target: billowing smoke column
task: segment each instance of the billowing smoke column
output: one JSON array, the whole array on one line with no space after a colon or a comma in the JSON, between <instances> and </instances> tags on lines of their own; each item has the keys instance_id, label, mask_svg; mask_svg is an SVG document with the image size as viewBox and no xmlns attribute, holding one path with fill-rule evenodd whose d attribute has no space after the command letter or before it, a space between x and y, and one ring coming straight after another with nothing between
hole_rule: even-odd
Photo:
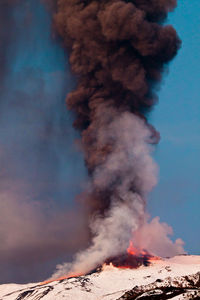
<instances>
[{"instance_id":1,"label":"billowing smoke column","mask_svg":"<svg viewBox=\"0 0 200 300\"><path fill-rule=\"evenodd\" d=\"M176 7L176 0L134 0L130 1L114 0L99 1L89 0L57 0L58 11L55 17L56 27L70 53L70 61L72 70L77 76L78 82L76 90L68 95L67 100L68 107L75 112L76 118L74 126L82 132L82 146L88 171L91 179L85 199L90 216L90 224L92 239L91 244L87 250L77 254L73 263L60 266L54 276L60 276L72 272L86 272L94 268L111 256L117 255L126 251L132 232L138 229L145 221L145 197L156 183L157 168L150 156L152 145L159 140L159 135L153 127L147 123L146 115L157 100L156 87L160 81L165 66L176 54L180 46L180 40L172 26L162 24L168 13ZM177 251L183 251L180 239L172 246L178 249ZM156 219L152 224L162 227ZM163 233L168 234L166 226Z\"/></svg>"}]
</instances>

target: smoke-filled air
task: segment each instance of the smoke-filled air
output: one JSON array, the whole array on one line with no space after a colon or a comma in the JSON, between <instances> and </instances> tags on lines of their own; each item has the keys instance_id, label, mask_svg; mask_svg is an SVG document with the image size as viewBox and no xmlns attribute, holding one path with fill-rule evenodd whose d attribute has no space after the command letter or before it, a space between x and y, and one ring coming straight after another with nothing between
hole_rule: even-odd
<instances>
[{"instance_id":1,"label":"smoke-filled air","mask_svg":"<svg viewBox=\"0 0 200 300\"><path fill-rule=\"evenodd\" d=\"M79 196L86 209L90 234L90 239L87 250L77 252L72 263L66 263L57 266L53 278L70 274L78 274L88 272L100 265L107 259L124 253L129 245L130 239L135 246L148 251L155 255L166 256L184 253L182 239L172 242L169 237L173 230L166 224L160 223L158 217L149 222L146 207L147 195L157 183L157 167L150 155L159 140L159 133L148 122L148 115L158 99L157 92L166 66L176 55L181 43L174 28L164 24L167 14L176 7L176 0L134 0L130 1L114 0L99 1L89 0L58 0L55 18L55 28L62 39L65 47L68 52L71 69L77 80L76 89L67 95L67 106L75 115L74 127L81 132L81 145L89 176L89 180L84 192Z\"/></svg>"},{"instance_id":2,"label":"smoke-filled air","mask_svg":"<svg viewBox=\"0 0 200 300\"><path fill-rule=\"evenodd\" d=\"M0 142L0 282L31 282L49 277L56 265L65 259L70 259L70 255L87 245L88 233L84 210L80 204L76 205L75 197L81 190L81 186L86 177L86 173L82 156L74 140L80 136L72 128L72 118L66 108L65 101L65 96L73 84L70 74L66 56L52 29L51 11L39 0L0 0Z\"/></svg>"}]
</instances>

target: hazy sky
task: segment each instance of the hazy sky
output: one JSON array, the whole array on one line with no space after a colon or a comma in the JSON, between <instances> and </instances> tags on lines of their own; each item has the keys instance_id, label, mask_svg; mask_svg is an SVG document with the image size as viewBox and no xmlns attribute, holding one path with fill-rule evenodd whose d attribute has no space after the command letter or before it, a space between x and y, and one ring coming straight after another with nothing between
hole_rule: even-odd
<instances>
[{"instance_id":1,"label":"hazy sky","mask_svg":"<svg viewBox=\"0 0 200 300\"><path fill-rule=\"evenodd\" d=\"M72 127L72 115L66 110L65 97L73 85L64 49L52 37L51 16L39 0L22 0L18 2L11 2L7 4L6 1L0 2L0 21L3 25L0 29L0 41L4 46L5 50L0 46L0 58L5 65L0 82L0 265L1 269L0 282L18 282L42 280L52 273L57 263L66 260L66 255L80 249L84 235L85 224L80 224L83 214L77 214L79 210L76 206L75 196L80 192L82 183L86 176L83 158L74 140L80 136ZM57 258L61 260L54 261Z\"/></svg>"},{"instance_id":2,"label":"hazy sky","mask_svg":"<svg viewBox=\"0 0 200 300\"><path fill-rule=\"evenodd\" d=\"M178 55L169 67L169 73L166 77L159 93L160 100L151 117L151 121L160 132L162 138L154 156L160 168L160 179L157 187L150 196L149 209L153 216L159 215L162 221L165 221L173 226L174 232L176 237L181 237L185 242L185 249L190 253L200 254L200 239L199 235L200 221L200 162L199 158L200 144L200 48L200 36L199 31L200 17L199 13L200 9L200 0L195 0L191 1L185 0L180 0L178 4L178 8L169 17L168 22L172 24L178 32L182 40L182 47Z\"/></svg>"}]
</instances>

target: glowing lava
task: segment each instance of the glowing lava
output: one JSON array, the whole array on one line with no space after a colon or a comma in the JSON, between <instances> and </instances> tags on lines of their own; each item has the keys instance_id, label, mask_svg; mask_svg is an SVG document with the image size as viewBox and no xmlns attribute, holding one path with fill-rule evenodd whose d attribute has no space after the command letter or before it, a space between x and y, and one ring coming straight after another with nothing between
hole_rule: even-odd
<instances>
[{"instance_id":1,"label":"glowing lava","mask_svg":"<svg viewBox=\"0 0 200 300\"><path fill-rule=\"evenodd\" d=\"M142 256L147 256L151 255L145 250L141 249L139 249L135 247L134 246L132 241L130 241L129 247L127 249L127 253L131 255L139 257Z\"/></svg>"},{"instance_id":2,"label":"glowing lava","mask_svg":"<svg viewBox=\"0 0 200 300\"><path fill-rule=\"evenodd\" d=\"M137 268L141 266L146 266L150 265L151 261L158 260L160 260L160 258L152 255L148 252L146 250L137 248L134 246L132 241L131 240L129 246L127 249L127 253L116 256L117 257L112 257L106 260L104 264L100 267L98 267L92 272L95 272L100 269L102 271L106 269L106 267L112 267L122 269L132 269ZM75 277L86 275L86 274L79 272L81 273L70 273L69 275L60 277L60 278L51 279L43 282L40 284L43 285L48 284L54 281L59 281Z\"/></svg>"},{"instance_id":3,"label":"glowing lava","mask_svg":"<svg viewBox=\"0 0 200 300\"><path fill-rule=\"evenodd\" d=\"M151 261L158 260L161 258L157 257L156 257L152 255L147 251L146 250L137 248L134 246L132 241L131 240L129 246L127 249L127 253L119 255L120 256L110 258L105 261L106 265L112 265L115 267L122 269L126 269L126 268L130 269L137 268L143 265L146 266L150 265Z\"/></svg>"},{"instance_id":4,"label":"glowing lava","mask_svg":"<svg viewBox=\"0 0 200 300\"><path fill-rule=\"evenodd\" d=\"M41 282L40 285L43 285L48 284L55 281L59 281L67 279L81 276L86 275L82 273L70 273L69 275L60 277L59 278L51 279Z\"/></svg>"}]
</instances>

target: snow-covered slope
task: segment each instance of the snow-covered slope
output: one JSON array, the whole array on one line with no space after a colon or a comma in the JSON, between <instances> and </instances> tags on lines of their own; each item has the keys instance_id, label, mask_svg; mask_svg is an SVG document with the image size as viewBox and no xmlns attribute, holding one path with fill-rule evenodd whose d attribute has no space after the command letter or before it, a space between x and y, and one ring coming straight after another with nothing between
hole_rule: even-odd
<instances>
[{"instance_id":1,"label":"snow-covered slope","mask_svg":"<svg viewBox=\"0 0 200 300\"><path fill-rule=\"evenodd\" d=\"M170 259L158 260L152 261L151 265L147 267L143 266L137 269L119 269L111 266L107 266L100 272L96 272L90 275L56 281L43 285L39 283L22 285L8 284L0 286L0 300L21 300L25 299L34 300L66 299L71 300L96 300L137 299L141 300L146 299L196 299L192 297L200 297L200 256L177 256Z\"/></svg>"}]
</instances>

